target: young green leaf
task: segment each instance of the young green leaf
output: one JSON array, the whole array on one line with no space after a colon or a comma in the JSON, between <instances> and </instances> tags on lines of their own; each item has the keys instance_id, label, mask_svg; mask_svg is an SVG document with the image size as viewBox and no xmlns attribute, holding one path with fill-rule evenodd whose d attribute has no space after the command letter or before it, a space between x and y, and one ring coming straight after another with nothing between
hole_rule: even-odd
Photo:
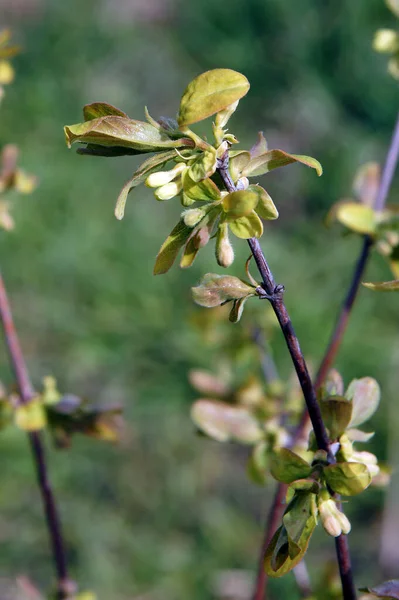
<instances>
[{"instance_id":1,"label":"young green leaf","mask_svg":"<svg viewBox=\"0 0 399 600\"><path fill-rule=\"evenodd\" d=\"M18 406L15 411L15 423L17 427L25 431L37 431L43 429L46 425L47 422L46 415L43 405L40 399L33 399L29 402Z\"/></svg>"},{"instance_id":2,"label":"young green leaf","mask_svg":"<svg viewBox=\"0 0 399 600\"><path fill-rule=\"evenodd\" d=\"M214 400L200 399L194 403L191 412L191 416L196 426L210 437L221 442L231 441L232 440L247 444L253 444L259 441L264 437L264 433L256 419L247 408L232 405Z\"/></svg>"},{"instance_id":3,"label":"young green leaf","mask_svg":"<svg viewBox=\"0 0 399 600\"><path fill-rule=\"evenodd\" d=\"M113 106L107 103L97 102L91 104L85 105L83 109L84 120L87 121L99 118L105 116L116 116L123 117L127 119L129 118L127 114Z\"/></svg>"},{"instance_id":4,"label":"young green leaf","mask_svg":"<svg viewBox=\"0 0 399 600\"><path fill-rule=\"evenodd\" d=\"M191 177L188 169L182 173L183 193L186 198L190 200L190 203L197 201L211 202L219 200L221 195L218 187L211 179L207 178L196 183Z\"/></svg>"},{"instance_id":5,"label":"young green leaf","mask_svg":"<svg viewBox=\"0 0 399 600\"><path fill-rule=\"evenodd\" d=\"M351 420L353 407L353 403L346 398L341 396L333 396L322 399L320 403L320 406L324 422L329 431L330 437L333 440L339 438L342 433L344 433Z\"/></svg>"},{"instance_id":6,"label":"young green leaf","mask_svg":"<svg viewBox=\"0 0 399 600\"><path fill-rule=\"evenodd\" d=\"M162 245L156 258L154 269L154 275L166 273L172 266L180 250L185 244L192 233L194 229L186 226L182 218L175 227Z\"/></svg>"},{"instance_id":7,"label":"young green leaf","mask_svg":"<svg viewBox=\"0 0 399 600\"><path fill-rule=\"evenodd\" d=\"M243 298L249 295L254 295L255 289L236 277L225 275L220 275L208 273L202 279L197 287L193 287L192 290L194 301L201 306L209 308L218 306L232 300Z\"/></svg>"},{"instance_id":8,"label":"young green leaf","mask_svg":"<svg viewBox=\"0 0 399 600\"><path fill-rule=\"evenodd\" d=\"M350 384L345 394L346 398L353 404L352 416L348 426L352 428L360 425L369 419L374 414L378 407L380 400L380 388L377 381L370 377L365 377L360 379L354 379Z\"/></svg>"},{"instance_id":9,"label":"young green leaf","mask_svg":"<svg viewBox=\"0 0 399 600\"><path fill-rule=\"evenodd\" d=\"M249 177L259 176L267 173L276 168L282 167L297 162L301 163L316 170L318 176L322 175L322 166L316 159L307 156L290 154L278 149L270 150L251 159L250 161L243 171L243 175Z\"/></svg>"},{"instance_id":10,"label":"young green leaf","mask_svg":"<svg viewBox=\"0 0 399 600\"><path fill-rule=\"evenodd\" d=\"M132 148L141 152L155 152L169 148L190 147L194 147L194 142L188 138L184 138L177 140L170 139L169 136L145 122L138 121L119 116L110 115L90 120L86 122L64 127L67 144L69 148L75 142L79 142L96 145L125 147Z\"/></svg>"},{"instance_id":11,"label":"young green leaf","mask_svg":"<svg viewBox=\"0 0 399 600\"><path fill-rule=\"evenodd\" d=\"M229 222L241 217L250 215L258 204L259 198L257 193L246 191L235 191L228 194L222 199L222 205L225 215L225 220Z\"/></svg>"},{"instance_id":12,"label":"young green leaf","mask_svg":"<svg viewBox=\"0 0 399 600\"><path fill-rule=\"evenodd\" d=\"M250 86L247 78L243 75L230 69L214 69L201 74L194 79L187 87L181 99L178 121L180 127L185 127L189 125L203 120L225 109L245 95L248 91Z\"/></svg>"},{"instance_id":13,"label":"young green leaf","mask_svg":"<svg viewBox=\"0 0 399 600\"><path fill-rule=\"evenodd\" d=\"M399 290L399 280L391 280L393 281L379 282L366 282L362 283L363 286L374 291L379 291L390 292Z\"/></svg>"},{"instance_id":14,"label":"young green leaf","mask_svg":"<svg viewBox=\"0 0 399 600\"><path fill-rule=\"evenodd\" d=\"M272 199L265 189L259 185L251 185L247 188L247 192L252 192L258 194L258 203L256 207L256 212L262 219L269 220L273 220L278 218L279 214L277 209L274 204Z\"/></svg>"},{"instance_id":15,"label":"young green leaf","mask_svg":"<svg viewBox=\"0 0 399 600\"><path fill-rule=\"evenodd\" d=\"M252 237L258 238L262 236L263 232L263 226L262 222L254 210L249 215L238 218L228 224L233 234L242 239L248 239Z\"/></svg>"},{"instance_id":16,"label":"young green leaf","mask_svg":"<svg viewBox=\"0 0 399 600\"><path fill-rule=\"evenodd\" d=\"M270 470L273 477L278 481L285 483L290 483L299 479L305 479L312 473L312 467L302 458L287 448L275 449L271 457L270 464Z\"/></svg>"},{"instance_id":17,"label":"young green leaf","mask_svg":"<svg viewBox=\"0 0 399 600\"><path fill-rule=\"evenodd\" d=\"M372 235L375 233L377 224L375 211L369 206L350 201L348 202L340 202L335 205L335 218L344 226L353 231L358 233Z\"/></svg>"},{"instance_id":18,"label":"young green leaf","mask_svg":"<svg viewBox=\"0 0 399 600\"><path fill-rule=\"evenodd\" d=\"M328 484L332 490L344 496L350 496L358 494L365 490L371 482L371 477L368 469L365 464L353 462L346 462L342 463L338 463L325 467L323 470L324 475Z\"/></svg>"},{"instance_id":19,"label":"young green leaf","mask_svg":"<svg viewBox=\"0 0 399 600\"><path fill-rule=\"evenodd\" d=\"M142 163L131 178L126 182L119 194L115 208L115 215L118 220L123 219L128 194L136 187L144 181L151 173L155 172L169 161L176 157L176 153L173 149L162 153L159 153L151 157Z\"/></svg>"}]
</instances>

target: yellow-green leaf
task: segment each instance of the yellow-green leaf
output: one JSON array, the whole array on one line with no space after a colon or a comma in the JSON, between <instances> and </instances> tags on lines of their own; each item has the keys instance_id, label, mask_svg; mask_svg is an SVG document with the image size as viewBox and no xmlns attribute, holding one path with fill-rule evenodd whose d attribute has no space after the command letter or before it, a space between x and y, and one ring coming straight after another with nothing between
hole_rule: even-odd
<instances>
[{"instance_id":1,"label":"yellow-green leaf","mask_svg":"<svg viewBox=\"0 0 399 600\"><path fill-rule=\"evenodd\" d=\"M327 466L323 470L327 483L333 491L344 496L350 496L358 494L365 490L371 482L371 477L368 469L366 465L362 463L350 462L344 462Z\"/></svg>"},{"instance_id":2,"label":"yellow-green leaf","mask_svg":"<svg viewBox=\"0 0 399 600\"><path fill-rule=\"evenodd\" d=\"M17 427L25 431L37 431L43 429L47 424L46 414L41 401L38 399L34 399L27 403L18 406L15 411L15 423Z\"/></svg>"},{"instance_id":3,"label":"yellow-green leaf","mask_svg":"<svg viewBox=\"0 0 399 600\"><path fill-rule=\"evenodd\" d=\"M234 183L242 176L243 171L250 161L251 157L250 153L247 151L229 151L229 168L230 174Z\"/></svg>"},{"instance_id":4,"label":"yellow-green leaf","mask_svg":"<svg viewBox=\"0 0 399 600\"><path fill-rule=\"evenodd\" d=\"M288 153L278 149L274 149L254 157L245 168L243 172L243 176L251 177L263 175L272 170L281 167L297 162L301 163L316 170L319 177L322 173L322 166L316 159L303 155L296 155Z\"/></svg>"},{"instance_id":5,"label":"yellow-green leaf","mask_svg":"<svg viewBox=\"0 0 399 600\"><path fill-rule=\"evenodd\" d=\"M209 149L203 151L193 163L190 167L189 172L191 179L195 182L199 182L207 178L211 177L216 170L217 164L217 150L213 147L209 147Z\"/></svg>"},{"instance_id":6,"label":"yellow-green leaf","mask_svg":"<svg viewBox=\"0 0 399 600\"><path fill-rule=\"evenodd\" d=\"M181 99L178 121L180 128L205 119L223 110L244 96L248 91L250 86L247 78L243 75L231 69L215 69L206 72L195 78L187 87Z\"/></svg>"},{"instance_id":7,"label":"yellow-green leaf","mask_svg":"<svg viewBox=\"0 0 399 600\"><path fill-rule=\"evenodd\" d=\"M218 306L232 300L240 299L255 293L255 288L247 284L237 277L226 275L219 275L208 272L201 280L199 285L192 288L192 292L194 301L201 306L209 308Z\"/></svg>"},{"instance_id":8,"label":"yellow-green leaf","mask_svg":"<svg viewBox=\"0 0 399 600\"><path fill-rule=\"evenodd\" d=\"M248 239L252 237L260 238L263 233L263 226L262 222L254 210L250 214L239 218L233 221L229 222L229 227L233 234L242 239Z\"/></svg>"},{"instance_id":9,"label":"yellow-green leaf","mask_svg":"<svg viewBox=\"0 0 399 600\"><path fill-rule=\"evenodd\" d=\"M222 205L225 215L225 221L233 221L240 217L246 216L252 213L258 203L259 198L258 194L247 190L235 191L228 194L222 199Z\"/></svg>"},{"instance_id":10,"label":"yellow-green leaf","mask_svg":"<svg viewBox=\"0 0 399 600\"><path fill-rule=\"evenodd\" d=\"M272 199L265 189L258 185L250 185L247 189L247 191L255 192L258 196L258 203L256 207L256 212L262 219L269 220L273 220L278 218L279 214L277 209Z\"/></svg>"},{"instance_id":11,"label":"yellow-green leaf","mask_svg":"<svg viewBox=\"0 0 399 600\"><path fill-rule=\"evenodd\" d=\"M384 292L398 291L399 289L399 280L391 280L393 281L379 282L364 282L363 285L364 286L374 291L386 291Z\"/></svg>"},{"instance_id":12,"label":"yellow-green leaf","mask_svg":"<svg viewBox=\"0 0 399 600\"><path fill-rule=\"evenodd\" d=\"M248 444L253 444L259 441L264 437L264 433L258 423L256 419L249 410L243 407L231 405L213 400L200 399L194 403L191 412L191 416L196 426L210 437L221 442L232 440Z\"/></svg>"},{"instance_id":13,"label":"yellow-green leaf","mask_svg":"<svg viewBox=\"0 0 399 600\"><path fill-rule=\"evenodd\" d=\"M186 226L183 220L180 220L171 233L162 245L156 259L154 270L155 275L166 273L172 266L177 256L180 249L186 242L192 233L193 229Z\"/></svg>"},{"instance_id":14,"label":"yellow-green leaf","mask_svg":"<svg viewBox=\"0 0 399 600\"><path fill-rule=\"evenodd\" d=\"M128 119L129 118L127 114L113 106L107 103L98 102L86 105L85 105L83 109L84 120L87 121L99 118L105 116L116 116L123 117Z\"/></svg>"},{"instance_id":15,"label":"yellow-green leaf","mask_svg":"<svg viewBox=\"0 0 399 600\"><path fill-rule=\"evenodd\" d=\"M177 148L185 146L194 146L193 141L187 138L183 138L179 140L171 140L168 135L157 129L148 123L134 120L119 116L110 115L90 120L82 123L64 127L67 145L71 147L72 143L77 142L107 146L112 146L132 148L141 152L153 152L170 148Z\"/></svg>"},{"instance_id":16,"label":"yellow-green leaf","mask_svg":"<svg viewBox=\"0 0 399 600\"><path fill-rule=\"evenodd\" d=\"M312 467L302 458L287 448L281 448L275 450L271 456L270 463L270 470L273 477L278 481L285 483L290 483L299 479L306 479L312 471Z\"/></svg>"},{"instance_id":17,"label":"yellow-green leaf","mask_svg":"<svg viewBox=\"0 0 399 600\"><path fill-rule=\"evenodd\" d=\"M203 201L207 202L212 201L217 201L220 197L220 191L217 185L209 178L203 179L202 181L196 182L191 178L189 170L187 170L182 174L183 190L184 195L192 202L199 201Z\"/></svg>"},{"instance_id":18,"label":"yellow-green leaf","mask_svg":"<svg viewBox=\"0 0 399 600\"><path fill-rule=\"evenodd\" d=\"M143 162L133 175L124 185L118 196L115 208L115 215L118 220L123 219L128 194L136 187L144 181L148 175L158 170L162 166L174 158L175 158L176 154L174 150L156 154Z\"/></svg>"},{"instance_id":19,"label":"yellow-green leaf","mask_svg":"<svg viewBox=\"0 0 399 600\"><path fill-rule=\"evenodd\" d=\"M367 377L352 380L345 394L346 398L352 403L352 415L349 423L349 427L357 427L369 419L376 411L380 401L381 391L378 383L374 378Z\"/></svg>"},{"instance_id":20,"label":"yellow-green leaf","mask_svg":"<svg viewBox=\"0 0 399 600\"><path fill-rule=\"evenodd\" d=\"M335 214L336 219L343 225L353 231L358 233L371 235L375 233L376 229L376 215L373 209L369 206L355 202L341 202L336 205Z\"/></svg>"}]
</instances>

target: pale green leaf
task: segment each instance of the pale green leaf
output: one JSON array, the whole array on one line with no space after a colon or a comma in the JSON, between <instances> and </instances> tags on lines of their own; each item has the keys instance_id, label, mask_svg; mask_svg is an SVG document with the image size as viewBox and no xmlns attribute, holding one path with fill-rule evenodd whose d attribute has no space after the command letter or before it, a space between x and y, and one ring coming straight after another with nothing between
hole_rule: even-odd
<instances>
[{"instance_id":1,"label":"pale green leaf","mask_svg":"<svg viewBox=\"0 0 399 600\"><path fill-rule=\"evenodd\" d=\"M290 154L278 149L270 150L251 159L251 160L243 172L243 176L252 177L259 176L267 173L274 169L288 165L297 162L301 163L316 170L319 177L322 173L322 166L316 159L307 156Z\"/></svg>"},{"instance_id":2,"label":"pale green leaf","mask_svg":"<svg viewBox=\"0 0 399 600\"><path fill-rule=\"evenodd\" d=\"M365 377L360 379L354 379L350 384L345 395L351 402L353 407L351 421L350 419L349 427L357 427L369 419L374 414L378 407L381 394L379 385L377 381L370 377Z\"/></svg>"},{"instance_id":3,"label":"pale green leaf","mask_svg":"<svg viewBox=\"0 0 399 600\"><path fill-rule=\"evenodd\" d=\"M386 291L384 292L398 291L399 289L399 280L391 280L393 281L379 282L364 282L362 285L374 291Z\"/></svg>"},{"instance_id":4,"label":"pale green leaf","mask_svg":"<svg viewBox=\"0 0 399 600\"><path fill-rule=\"evenodd\" d=\"M340 223L353 231L358 233L371 235L375 233L376 229L376 214L372 207L355 202L341 202L336 205L335 216Z\"/></svg>"},{"instance_id":5,"label":"pale green leaf","mask_svg":"<svg viewBox=\"0 0 399 600\"><path fill-rule=\"evenodd\" d=\"M258 203L256 207L256 212L262 219L269 220L273 220L278 218L279 214L277 209L272 199L265 189L258 185L250 185L247 189L247 191L255 192L258 196Z\"/></svg>"},{"instance_id":6,"label":"pale green leaf","mask_svg":"<svg viewBox=\"0 0 399 600\"><path fill-rule=\"evenodd\" d=\"M157 171L160 167L164 165L169 161L176 157L175 150L165 152L156 154L143 162L130 179L124 185L118 197L115 209L115 215L118 220L123 219L127 197L131 191L145 180L147 176L153 172Z\"/></svg>"},{"instance_id":7,"label":"pale green leaf","mask_svg":"<svg viewBox=\"0 0 399 600\"><path fill-rule=\"evenodd\" d=\"M236 277L227 275L220 275L209 273L203 277L198 286L192 288L192 292L194 301L201 306L209 308L218 306L232 300L240 299L254 294L255 289Z\"/></svg>"},{"instance_id":8,"label":"pale green leaf","mask_svg":"<svg viewBox=\"0 0 399 600\"><path fill-rule=\"evenodd\" d=\"M271 457L270 464L270 470L273 477L277 480L283 483L290 483L298 479L306 479L312 471L312 467L302 458L287 448L281 448L274 451Z\"/></svg>"},{"instance_id":9,"label":"pale green leaf","mask_svg":"<svg viewBox=\"0 0 399 600\"><path fill-rule=\"evenodd\" d=\"M154 270L155 275L166 273L172 266L177 256L179 251L186 242L192 233L192 228L186 226L183 220L180 220L171 233L162 245L156 259Z\"/></svg>"},{"instance_id":10,"label":"pale green leaf","mask_svg":"<svg viewBox=\"0 0 399 600\"><path fill-rule=\"evenodd\" d=\"M229 222L251 214L258 204L259 198L258 194L247 190L243 190L241 191L235 191L230 193L223 197L222 205L225 215L225 220Z\"/></svg>"},{"instance_id":11,"label":"pale green leaf","mask_svg":"<svg viewBox=\"0 0 399 600\"><path fill-rule=\"evenodd\" d=\"M223 110L244 96L248 91L250 86L247 78L243 75L230 69L214 69L201 74L192 81L187 87L182 97L180 105L178 120L179 126L184 127L191 124L205 119Z\"/></svg>"},{"instance_id":12,"label":"pale green leaf","mask_svg":"<svg viewBox=\"0 0 399 600\"><path fill-rule=\"evenodd\" d=\"M233 234L242 239L248 239L252 237L260 238L263 233L263 226L262 222L254 210L252 213L246 216L241 217L229 223L229 227Z\"/></svg>"},{"instance_id":13,"label":"pale green leaf","mask_svg":"<svg viewBox=\"0 0 399 600\"><path fill-rule=\"evenodd\" d=\"M264 433L256 419L249 410L243 407L231 405L214 400L200 399L194 403L191 412L192 419L198 428L212 438L221 442L231 441L236 441L247 444L253 444L260 441L264 437Z\"/></svg>"},{"instance_id":14,"label":"pale green leaf","mask_svg":"<svg viewBox=\"0 0 399 600\"><path fill-rule=\"evenodd\" d=\"M71 147L72 143L77 142L106 146L128 147L143 152L153 152L167 149L168 148L191 147L195 144L191 139L187 138L172 140L166 134L145 122L138 121L119 116L110 115L90 120L82 123L64 127L65 134L68 147Z\"/></svg>"},{"instance_id":15,"label":"pale green leaf","mask_svg":"<svg viewBox=\"0 0 399 600\"><path fill-rule=\"evenodd\" d=\"M109 104L100 102L96 102L91 104L85 105L83 109L84 120L87 121L99 118L105 116L116 116L123 117L127 119L129 118L127 114L113 106Z\"/></svg>"},{"instance_id":16,"label":"pale green leaf","mask_svg":"<svg viewBox=\"0 0 399 600\"><path fill-rule=\"evenodd\" d=\"M365 490L371 482L371 477L368 469L366 465L362 463L350 462L344 462L327 466L323 470L324 475L328 484L334 492L346 496L350 496L358 494Z\"/></svg>"},{"instance_id":17,"label":"pale green leaf","mask_svg":"<svg viewBox=\"0 0 399 600\"><path fill-rule=\"evenodd\" d=\"M199 201L203 201L207 202L212 201L220 200L220 191L217 185L209 178L203 179L202 181L196 182L191 178L189 170L187 170L182 174L183 190L184 195L192 202Z\"/></svg>"}]
</instances>

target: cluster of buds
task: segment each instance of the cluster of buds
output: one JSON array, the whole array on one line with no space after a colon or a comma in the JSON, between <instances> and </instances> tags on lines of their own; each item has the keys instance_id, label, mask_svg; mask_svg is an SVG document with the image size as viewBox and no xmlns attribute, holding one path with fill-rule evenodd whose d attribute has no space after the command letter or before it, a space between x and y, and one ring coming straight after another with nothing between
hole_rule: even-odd
<instances>
[{"instance_id":1,"label":"cluster of buds","mask_svg":"<svg viewBox=\"0 0 399 600\"><path fill-rule=\"evenodd\" d=\"M333 537L337 537L342 534L347 534L351 531L351 526L350 522L344 513L339 508L335 499L330 494L327 489L324 489L318 494L317 503L320 520L326 532Z\"/></svg>"}]
</instances>

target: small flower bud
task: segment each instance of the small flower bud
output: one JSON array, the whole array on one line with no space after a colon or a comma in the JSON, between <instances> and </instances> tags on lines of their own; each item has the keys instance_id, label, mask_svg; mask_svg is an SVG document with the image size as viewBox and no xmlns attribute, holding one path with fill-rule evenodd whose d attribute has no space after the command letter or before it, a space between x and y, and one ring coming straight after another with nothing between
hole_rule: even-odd
<instances>
[{"instance_id":1,"label":"small flower bud","mask_svg":"<svg viewBox=\"0 0 399 600\"><path fill-rule=\"evenodd\" d=\"M234 259L234 250L229 239L228 232L228 227L227 223L224 223L219 226L217 234L216 243L216 250L215 248L217 262L221 266L227 268L233 263Z\"/></svg>"},{"instance_id":2,"label":"small flower bud","mask_svg":"<svg viewBox=\"0 0 399 600\"><path fill-rule=\"evenodd\" d=\"M170 199L174 197L179 194L182 189L182 185L181 180L177 182L171 182L158 188L154 193L156 199L161 201Z\"/></svg>"},{"instance_id":3,"label":"small flower bud","mask_svg":"<svg viewBox=\"0 0 399 600\"><path fill-rule=\"evenodd\" d=\"M163 186L174 180L187 166L183 163L179 163L172 169L168 171L160 171L153 173L147 177L145 183L148 187L155 188Z\"/></svg>"},{"instance_id":4,"label":"small flower bud","mask_svg":"<svg viewBox=\"0 0 399 600\"><path fill-rule=\"evenodd\" d=\"M340 511L335 502L326 491L320 493L318 504L318 508L320 519L324 528L328 534L334 537L337 537L342 534L348 534L351 529L351 525L348 519L344 513Z\"/></svg>"},{"instance_id":5,"label":"small flower bud","mask_svg":"<svg viewBox=\"0 0 399 600\"><path fill-rule=\"evenodd\" d=\"M189 227L195 227L202 219L205 215L205 214L204 210L197 208L193 208L195 209L189 209L185 211L182 213L182 217L186 226Z\"/></svg>"}]
</instances>

